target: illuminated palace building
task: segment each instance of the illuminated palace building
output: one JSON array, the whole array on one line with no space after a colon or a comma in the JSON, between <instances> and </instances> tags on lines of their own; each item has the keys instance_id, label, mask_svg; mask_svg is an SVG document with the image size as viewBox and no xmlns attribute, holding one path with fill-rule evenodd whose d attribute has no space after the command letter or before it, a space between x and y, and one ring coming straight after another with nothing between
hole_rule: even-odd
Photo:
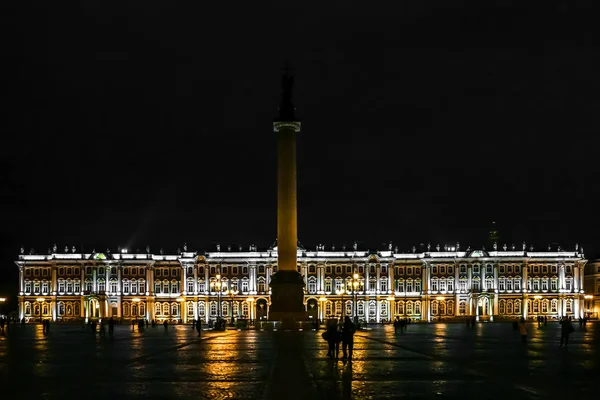
<instances>
[{"instance_id":1,"label":"illuminated palace building","mask_svg":"<svg viewBox=\"0 0 600 400\"><path fill-rule=\"evenodd\" d=\"M351 251L327 249L320 244L315 251L298 248L298 269L305 281L305 306L310 318L328 319L345 315L375 323L388 321L396 317L431 321L471 317L481 321L501 319L533 318L537 316L580 318L585 314L584 269L586 262L582 249L537 251L525 247L490 251L469 249L462 251L450 246L431 248L403 253L397 250L375 251L358 251L356 243ZM56 321L83 320L111 317L121 320L143 319L187 323L199 318L207 322L220 318L230 319L264 320L268 318L270 305L270 277L277 269L277 247L260 251L253 245L247 250L221 251L198 253L185 250L177 254L130 253L124 250L118 253L79 253L74 248L61 254L55 247L46 255L24 254L23 248L16 264L19 269L19 315L27 321L50 319Z\"/></svg>"}]
</instances>

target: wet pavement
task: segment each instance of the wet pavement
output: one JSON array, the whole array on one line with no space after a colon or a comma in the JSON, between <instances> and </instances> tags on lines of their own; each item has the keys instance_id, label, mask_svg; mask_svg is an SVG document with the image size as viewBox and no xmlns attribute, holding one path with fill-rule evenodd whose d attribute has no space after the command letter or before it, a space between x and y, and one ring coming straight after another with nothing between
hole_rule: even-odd
<instances>
[{"instance_id":1,"label":"wet pavement","mask_svg":"<svg viewBox=\"0 0 600 400\"><path fill-rule=\"evenodd\" d=\"M8 334L0 336L0 384L14 394L10 398L81 399L111 398L118 399L323 399L458 398L505 398L516 399L560 398L592 396L600 368L598 349L600 323L588 323L587 329L580 329L576 324L568 349L559 348L560 326L555 322L542 329L531 323L529 343L522 344L517 332L507 323L489 323L470 329L461 324L427 324L410 325L405 333L394 334L392 326L374 326L372 330L358 332L355 338L354 360L349 362L330 360L320 332L205 331L200 339L190 326L170 326L167 332L161 327L132 331L130 326L117 326L113 338L98 336L79 326L52 326L49 335L43 334L41 325L13 326Z\"/></svg>"}]
</instances>

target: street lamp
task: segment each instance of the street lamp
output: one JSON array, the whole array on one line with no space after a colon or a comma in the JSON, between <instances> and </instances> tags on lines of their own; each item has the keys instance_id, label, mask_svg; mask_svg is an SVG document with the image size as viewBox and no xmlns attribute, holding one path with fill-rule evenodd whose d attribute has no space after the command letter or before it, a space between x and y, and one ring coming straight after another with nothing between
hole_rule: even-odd
<instances>
[{"instance_id":1,"label":"street lamp","mask_svg":"<svg viewBox=\"0 0 600 400\"><path fill-rule=\"evenodd\" d=\"M357 319L358 318L357 311L357 295L359 284L359 277L358 273L354 272L353 276L352 285L352 290L354 299L353 310L353 314L355 321L354 320L355 324Z\"/></svg>"},{"instance_id":2,"label":"street lamp","mask_svg":"<svg viewBox=\"0 0 600 400\"><path fill-rule=\"evenodd\" d=\"M230 298L231 306L231 324L233 327L233 321L234 317L233 310L233 300L235 296L239 293L238 291L233 289L230 289L225 292Z\"/></svg>"},{"instance_id":3,"label":"street lamp","mask_svg":"<svg viewBox=\"0 0 600 400\"><path fill-rule=\"evenodd\" d=\"M217 316L219 320L221 316L221 275L217 273L216 278L216 282L214 281L210 283L211 289L211 291L217 290L218 301Z\"/></svg>"},{"instance_id":4,"label":"street lamp","mask_svg":"<svg viewBox=\"0 0 600 400\"><path fill-rule=\"evenodd\" d=\"M341 295L342 308L342 312L341 317L342 315L342 321L345 314L344 296L345 291L343 288L335 291L339 295Z\"/></svg>"},{"instance_id":5,"label":"street lamp","mask_svg":"<svg viewBox=\"0 0 600 400\"><path fill-rule=\"evenodd\" d=\"M324 320L324 315L325 315L324 311L325 303L327 300L328 299L324 296L321 296L319 299L319 301L321 305L321 320Z\"/></svg>"}]
</instances>

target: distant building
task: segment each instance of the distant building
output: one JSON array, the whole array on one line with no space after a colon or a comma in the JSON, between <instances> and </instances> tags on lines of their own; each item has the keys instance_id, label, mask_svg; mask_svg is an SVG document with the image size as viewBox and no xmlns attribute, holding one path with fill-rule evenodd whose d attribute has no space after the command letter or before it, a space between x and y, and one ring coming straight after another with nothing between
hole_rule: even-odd
<instances>
[{"instance_id":1,"label":"distant building","mask_svg":"<svg viewBox=\"0 0 600 400\"><path fill-rule=\"evenodd\" d=\"M534 251L506 249L490 251L474 250L460 251L454 247L431 251L399 253L395 250L380 251L326 250L321 244L315 252L298 248L298 268L305 280L305 304L310 318L328 319L346 315L375 323L389 321L397 316L429 321L473 316L480 320L531 318L540 315L556 318L564 316L581 317L587 309L584 303L584 268L587 261L581 251ZM218 317L255 320L266 319L269 313L270 297L270 277L277 269L277 247L259 251L253 245L249 251L222 251L219 245L218 251L201 254L185 251L178 254L84 253L56 253L56 246L49 255L21 254L16 262L19 269L19 317L31 321L46 319L62 321L113 317L126 320L146 318L151 320L187 323L199 318L207 322ZM586 284L597 297L600 283L597 263L589 264Z\"/></svg>"},{"instance_id":2,"label":"distant building","mask_svg":"<svg viewBox=\"0 0 600 400\"><path fill-rule=\"evenodd\" d=\"M600 311L600 260L595 260L588 262L585 268L585 280L584 284L585 296L585 312L588 317L595 319L597 319Z\"/></svg>"}]
</instances>

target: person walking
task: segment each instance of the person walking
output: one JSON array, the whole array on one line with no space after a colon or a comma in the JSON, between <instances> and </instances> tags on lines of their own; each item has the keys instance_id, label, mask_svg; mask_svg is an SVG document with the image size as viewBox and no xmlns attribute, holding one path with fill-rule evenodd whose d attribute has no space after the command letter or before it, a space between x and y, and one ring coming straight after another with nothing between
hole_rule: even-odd
<instances>
[{"instance_id":1,"label":"person walking","mask_svg":"<svg viewBox=\"0 0 600 400\"><path fill-rule=\"evenodd\" d=\"M528 330L524 318L521 318L519 326L519 330L521 337L522 343L526 343L527 342Z\"/></svg>"},{"instance_id":2,"label":"person walking","mask_svg":"<svg viewBox=\"0 0 600 400\"><path fill-rule=\"evenodd\" d=\"M195 324L196 329L198 333L198 337L201 337L201 320L199 317L197 321Z\"/></svg>"},{"instance_id":3,"label":"person walking","mask_svg":"<svg viewBox=\"0 0 600 400\"><path fill-rule=\"evenodd\" d=\"M560 346L558 347L562 347L564 342L565 347L568 347L569 336L574 330L574 329L571 323L570 317L566 317L560 322L561 324L561 333Z\"/></svg>"},{"instance_id":4,"label":"person walking","mask_svg":"<svg viewBox=\"0 0 600 400\"><path fill-rule=\"evenodd\" d=\"M328 343L328 349L327 356L333 359L338 359L340 337L340 333L338 329L337 321L331 321L328 326L326 332L324 332L322 336Z\"/></svg>"},{"instance_id":5,"label":"person walking","mask_svg":"<svg viewBox=\"0 0 600 400\"><path fill-rule=\"evenodd\" d=\"M346 315L344 323L342 327L342 341L343 359L352 360L353 350L353 338L356 331L356 328L354 324L348 316Z\"/></svg>"}]
</instances>

